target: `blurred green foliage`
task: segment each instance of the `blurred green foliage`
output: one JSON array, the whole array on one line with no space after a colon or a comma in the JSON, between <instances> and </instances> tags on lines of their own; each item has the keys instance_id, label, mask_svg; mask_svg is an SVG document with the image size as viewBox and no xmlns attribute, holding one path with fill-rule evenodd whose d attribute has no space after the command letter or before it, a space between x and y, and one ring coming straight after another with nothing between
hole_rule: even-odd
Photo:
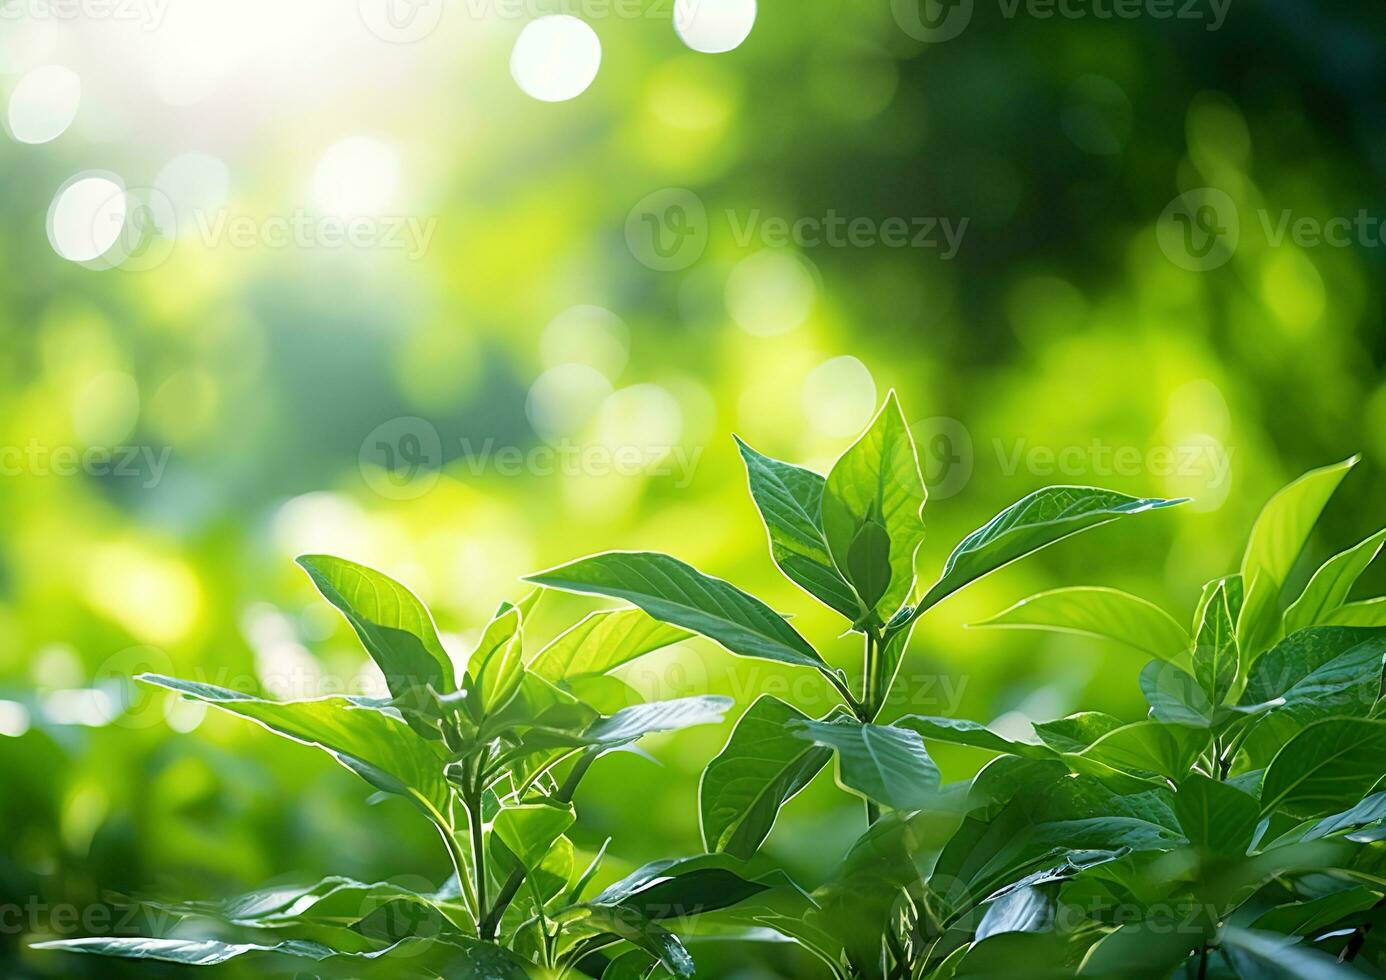
<instances>
[{"instance_id":1,"label":"blurred green foliage","mask_svg":"<svg viewBox=\"0 0 1386 980\"><path fill-rule=\"evenodd\" d=\"M342 78L313 100L290 88L262 119L125 109L44 147L1 141L0 283L0 724L0 972L19 977L154 975L25 952L37 937L110 930L108 896L140 892L207 898L277 878L413 873L436 884L445 867L436 840L391 801L360 814L361 786L327 760L222 717L203 717L120 682L141 668L216 682L271 680L290 691L355 684L365 659L290 562L301 551L344 553L410 582L453 632L521 594L517 576L602 548L663 549L754 591L822 636L835 622L775 573L745 488L732 431L769 454L821 468L892 385L917 417L932 496L920 574L932 578L951 543L1024 492L1059 481L1197 501L1167 519L1104 530L989 579L921 624L901 672L911 711L1023 723L1083 708L1136 711L1139 659L1079 638L962 630L1024 596L1060 584L1110 583L1189 614L1203 581L1233 569L1255 510L1289 476L1361 450L1365 461L1324 516L1323 541L1357 540L1376 527L1386 453L1382 247L1273 244L1260 216L1384 216L1383 51L1372 3L1233 3L1219 30L1181 20L1012 17L982 2L961 37L931 47L904 34L884 0L863 4L763 5L750 40L724 56L689 53L662 18L593 20L605 51L597 83L572 103L538 104L514 89L504 65L520 22L504 19L451 56L442 35L407 50L429 68L393 85ZM318 147L365 130L398 146L415 211L439 222L427 254L179 245L157 269L97 272L60 260L44 240L46 204L67 176L89 166L120 166L139 185L175 153L210 145L229 162L235 206L261 216L298 207ZM634 812L647 818L645 837L623 836L608 873L697 848L696 776L727 735L714 727L600 765L581 791L589 851ZM967 219L958 255L887 246L766 250L736 234L751 216ZM746 665L696 640L626 678L646 694L817 695L794 670ZM788 807L767 850L801 880L817 881L853 838L861 817L823 777ZM1225 190L1241 214L1241 243L1227 264L1187 272L1160 252L1155 223L1177 194L1207 185ZM655 271L626 248L626 221L641 198L666 187L690 188L709 212L707 252L686 270ZM499 447L542 448L546 440L668 453L650 471L503 463ZM711 950L709 976L797 976L810 968L786 952ZM135 471L58 473L53 452L136 446ZM552 635L591 605L577 598L545 601L539 631ZM381 441L424 465L403 485L379 468ZM938 752L946 778L971 774L981 753ZM853 672L856 646L846 639L823 654ZM223 106L255 79L224 78ZM1380 594L1386 570L1365 575L1361 594ZM88 89L83 118L102 115L99 90ZM1330 552L1313 543L1305 569Z\"/></svg>"}]
</instances>

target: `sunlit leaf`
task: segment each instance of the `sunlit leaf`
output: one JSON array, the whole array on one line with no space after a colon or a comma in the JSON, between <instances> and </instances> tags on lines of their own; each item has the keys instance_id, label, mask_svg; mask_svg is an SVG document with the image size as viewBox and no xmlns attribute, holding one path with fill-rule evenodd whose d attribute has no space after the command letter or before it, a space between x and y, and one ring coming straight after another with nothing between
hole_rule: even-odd
<instances>
[{"instance_id":1,"label":"sunlit leaf","mask_svg":"<svg viewBox=\"0 0 1386 980\"><path fill-rule=\"evenodd\" d=\"M827 478L821 505L822 528L835 565L850 578L871 612L883 624L908 600L915 584L914 559L925 533L921 515L927 496L910 430L893 390L863 436L838 459ZM867 602L867 594L876 594L875 602Z\"/></svg>"},{"instance_id":2,"label":"sunlit leaf","mask_svg":"<svg viewBox=\"0 0 1386 980\"><path fill-rule=\"evenodd\" d=\"M531 581L553 588L580 593L603 595L632 602L660 621L687 629L717 641L734 654L811 667L827 673L829 668L809 643L781 616L761 602L724 581L707 576L688 565L669 556L651 553L607 552L527 577Z\"/></svg>"},{"instance_id":3,"label":"sunlit leaf","mask_svg":"<svg viewBox=\"0 0 1386 980\"><path fill-rule=\"evenodd\" d=\"M916 616L962 587L1018 559L1082 531L1125 517L1170 507L1186 501L1133 497L1112 491L1085 487L1057 486L1036 491L1007 508L981 528L964 538L946 561L942 576L928 591L916 609Z\"/></svg>"},{"instance_id":4,"label":"sunlit leaf","mask_svg":"<svg viewBox=\"0 0 1386 980\"><path fill-rule=\"evenodd\" d=\"M1189 636L1175 620L1153 603L1116 589L1096 587L1070 587L1041 593L1024 600L990 619L970 625L970 628L1031 629L1075 634L1111 640L1139 653L1178 663L1186 660L1190 644Z\"/></svg>"},{"instance_id":5,"label":"sunlit leaf","mask_svg":"<svg viewBox=\"0 0 1386 980\"><path fill-rule=\"evenodd\" d=\"M1317 721L1306 727L1286 743L1267 768L1261 795L1261 809L1264 814L1280 809L1295 816L1307 818L1333 813L1361 799L1383 778L1382 758L1386 751L1386 721L1350 718Z\"/></svg>"},{"instance_id":6,"label":"sunlit leaf","mask_svg":"<svg viewBox=\"0 0 1386 980\"><path fill-rule=\"evenodd\" d=\"M255 721L272 732L323 749L378 790L408 798L433 818L449 813L451 792L442 774L446 759L440 744L422 739L403 722L382 711L342 697L303 701L277 702L210 685L147 674L136 678Z\"/></svg>"},{"instance_id":7,"label":"sunlit leaf","mask_svg":"<svg viewBox=\"0 0 1386 980\"><path fill-rule=\"evenodd\" d=\"M817 473L762 455L738 438L737 444L746 467L751 494L768 532L773 560L784 574L810 594L854 622L862 611L856 594L834 564L821 524L821 503L826 480Z\"/></svg>"},{"instance_id":8,"label":"sunlit leaf","mask_svg":"<svg viewBox=\"0 0 1386 980\"><path fill-rule=\"evenodd\" d=\"M791 729L795 723L809 720L807 716L787 703L764 694L741 717L721 753L705 768L699 788L699 803L703 841L709 851L723 851L748 860L769 835L781 807L801 791L832 757L832 749L808 742Z\"/></svg>"},{"instance_id":9,"label":"sunlit leaf","mask_svg":"<svg viewBox=\"0 0 1386 980\"><path fill-rule=\"evenodd\" d=\"M937 797L941 776L918 732L887 726L860 724L848 718L834 721L800 721L796 729L802 737L838 753L838 781L845 787L883 805L899 810L917 810L927 805Z\"/></svg>"},{"instance_id":10,"label":"sunlit leaf","mask_svg":"<svg viewBox=\"0 0 1386 980\"><path fill-rule=\"evenodd\" d=\"M1361 575L1378 555L1386 541L1385 528L1355 546L1329 559L1317 570L1300 596L1286 611L1283 617L1283 633L1289 636L1298 630L1325 622L1327 617L1346 603L1349 594Z\"/></svg>"},{"instance_id":11,"label":"sunlit leaf","mask_svg":"<svg viewBox=\"0 0 1386 980\"><path fill-rule=\"evenodd\" d=\"M1254 524L1242 562L1241 574L1247 591L1236 628L1244 656L1251 660L1278 638L1281 617L1280 602L1281 591L1321 512L1347 472L1357 463L1357 456L1343 462L1311 471L1280 490L1265 506Z\"/></svg>"},{"instance_id":12,"label":"sunlit leaf","mask_svg":"<svg viewBox=\"0 0 1386 980\"><path fill-rule=\"evenodd\" d=\"M689 632L656 620L639 608L602 611L590 614L544 647L528 664L528 669L552 682L604 675L651 652L667 647L691 636Z\"/></svg>"},{"instance_id":13,"label":"sunlit leaf","mask_svg":"<svg viewBox=\"0 0 1386 980\"><path fill-rule=\"evenodd\" d=\"M454 666L439 640L431 616L423 603L401 584L374 570L347 560L327 555L305 555L297 559L324 597L342 612L385 677L391 693L398 697L406 696L412 688L430 685L437 691L445 693L455 689Z\"/></svg>"}]
</instances>

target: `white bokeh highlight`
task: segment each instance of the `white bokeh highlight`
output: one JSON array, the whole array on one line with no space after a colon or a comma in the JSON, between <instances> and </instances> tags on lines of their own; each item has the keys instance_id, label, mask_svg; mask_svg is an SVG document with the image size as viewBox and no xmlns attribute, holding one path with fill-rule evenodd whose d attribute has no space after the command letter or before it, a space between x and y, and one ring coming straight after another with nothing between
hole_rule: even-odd
<instances>
[{"instance_id":1,"label":"white bokeh highlight","mask_svg":"<svg viewBox=\"0 0 1386 980\"><path fill-rule=\"evenodd\" d=\"M47 221L49 241L59 256L74 262L91 262L106 254L119 240L127 214L127 201L123 186L111 175L89 174L73 178L58 191L50 208Z\"/></svg>"},{"instance_id":2,"label":"white bokeh highlight","mask_svg":"<svg viewBox=\"0 0 1386 980\"><path fill-rule=\"evenodd\" d=\"M747 39L755 23L757 12L757 0L676 0L674 11L674 24L676 32L688 47L701 53L722 53L735 49Z\"/></svg>"},{"instance_id":3,"label":"white bokeh highlight","mask_svg":"<svg viewBox=\"0 0 1386 980\"><path fill-rule=\"evenodd\" d=\"M12 91L8 107L7 120L10 134L18 143L39 144L50 142L63 134L73 122L80 106L82 86L79 76L72 70L59 65L48 65L31 70L22 76Z\"/></svg>"},{"instance_id":4,"label":"white bokeh highlight","mask_svg":"<svg viewBox=\"0 0 1386 980\"><path fill-rule=\"evenodd\" d=\"M557 102L569 100L583 93L594 81L600 67L602 52L599 39L591 27L580 19L569 15L554 15L538 18L525 26L516 41L510 61L511 75L524 93L540 101Z\"/></svg>"},{"instance_id":5,"label":"white bokeh highlight","mask_svg":"<svg viewBox=\"0 0 1386 980\"><path fill-rule=\"evenodd\" d=\"M346 218L384 215L395 203L401 175L401 160L394 146L370 137L354 136L332 145L323 155L312 178L309 197L317 213Z\"/></svg>"},{"instance_id":6,"label":"white bokeh highlight","mask_svg":"<svg viewBox=\"0 0 1386 980\"><path fill-rule=\"evenodd\" d=\"M869 424L876 406L877 398L875 381L866 365L854 356L839 356L825 361L808 373L801 390L801 401L805 416L814 429L828 436L845 438L855 436Z\"/></svg>"}]
</instances>

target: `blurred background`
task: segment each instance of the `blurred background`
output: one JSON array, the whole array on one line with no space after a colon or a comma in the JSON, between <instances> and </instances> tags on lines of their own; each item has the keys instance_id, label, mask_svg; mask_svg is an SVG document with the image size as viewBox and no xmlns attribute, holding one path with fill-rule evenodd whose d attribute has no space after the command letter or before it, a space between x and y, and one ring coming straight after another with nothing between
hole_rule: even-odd
<instances>
[{"instance_id":1,"label":"blurred background","mask_svg":"<svg viewBox=\"0 0 1386 980\"><path fill-rule=\"evenodd\" d=\"M303 551L331 551L383 569L421 594L460 653L522 574L604 548L665 550L763 596L838 665L860 669L844 624L778 576L730 438L825 471L893 386L914 425L932 492L919 574L933 577L955 541L1023 493L1056 482L1196 499L1188 508L1092 532L996 575L933 611L916 632L890 712L969 716L1012 730L1084 707L1138 717L1137 655L1081 638L962 629L1033 592L1066 584L1112 584L1152 599L1187 621L1203 581L1234 569L1255 511L1278 486L1309 467L1364 454L1327 513L1305 566L1376 530L1385 483L1386 60L1376 3L1284 0L871 0L849 4L687 0L3 0L0 4L0 166L0 856L0 973L7 978L181 976L183 972L27 951L40 938L151 929L108 901L117 895L202 898L334 873L440 885L446 861L431 830L399 801L366 806L367 788L324 755L128 684L145 669L288 697L377 689L359 646L291 561ZM699 851L696 780L731 725L647 743L654 758L607 757L579 793L581 850L617 832L605 878L654 858ZM626 672L648 697L729 692L744 706L765 691L825 712L815 678L733 658L701 640ZM826 772L784 812L766 852L811 888L862 828ZM815 976L791 949L716 946L704 953L708 977ZM552 595L526 634L530 650L594 606ZM948 778L970 776L984 755L938 752ZM1386 588L1379 567L1365 577L1363 595Z\"/></svg>"}]
</instances>

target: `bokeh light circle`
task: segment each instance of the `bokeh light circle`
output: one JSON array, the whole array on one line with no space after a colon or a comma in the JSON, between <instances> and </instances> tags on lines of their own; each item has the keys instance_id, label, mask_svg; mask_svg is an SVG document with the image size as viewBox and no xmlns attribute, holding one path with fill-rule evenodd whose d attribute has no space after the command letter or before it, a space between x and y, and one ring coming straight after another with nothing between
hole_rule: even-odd
<instances>
[{"instance_id":1,"label":"bokeh light circle","mask_svg":"<svg viewBox=\"0 0 1386 980\"><path fill-rule=\"evenodd\" d=\"M756 0L676 0L674 11L675 30L683 41L693 50L705 53L723 53L734 49L741 45L750 34L756 20L757 10Z\"/></svg>"},{"instance_id":2,"label":"bokeh light circle","mask_svg":"<svg viewBox=\"0 0 1386 980\"><path fill-rule=\"evenodd\" d=\"M93 172L78 175L61 187L55 196L48 213L47 226L50 243L58 255L70 261L81 263L96 261L112 249L120 239L127 214L127 201L124 186L114 175Z\"/></svg>"},{"instance_id":3,"label":"bokeh light circle","mask_svg":"<svg viewBox=\"0 0 1386 980\"><path fill-rule=\"evenodd\" d=\"M877 397L875 381L866 365L859 359L850 355L831 358L814 368L806 377L801 390L802 407L811 425L825 435L836 437L853 437L866 428L876 407Z\"/></svg>"},{"instance_id":4,"label":"bokeh light circle","mask_svg":"<svg viewBox=\"0 0 1386 980\"><path fill-rule=\"evenodd\" d=\"M81 80L74 71L59 65L48 65L35 69L22 76L11 93L7 118L10 133L18 143L41 144L54 140L65 132L76 117L81 99Z\"/></svg>"},{"instance_id":5,"label":"bokeh light circle","mask_svg":"<svg viewBox=\"0 0 1386 980\"><path fill-rule=\"evenodd\" d=\"M539 101L556 102L572 99L584 92L596 78L602 57L600 41L591 27L579 18L569 15L554 15L538 18L525 26L516 41L510 62L512 76L522 91Z\"/></svg>"}]
</instances>

